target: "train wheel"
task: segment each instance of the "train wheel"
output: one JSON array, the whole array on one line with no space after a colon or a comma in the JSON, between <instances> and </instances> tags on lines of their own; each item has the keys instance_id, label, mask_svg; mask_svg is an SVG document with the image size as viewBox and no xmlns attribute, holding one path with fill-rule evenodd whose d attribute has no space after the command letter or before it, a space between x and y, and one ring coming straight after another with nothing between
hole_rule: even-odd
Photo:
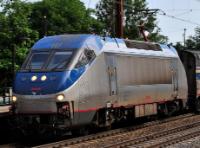
<instances>
[{"instance_id":1,"label":"train wheel","mask_svg":"<svg viewBox=\"0 0 200 148\"><path fill-rule=\"evenodd\" d=\"M112 112L111 113L111 109L109 110L108 108L105 112L105 126L107 130L113 129L112 128L112 126L115 121L115 118Z\"/></svg>"},{"instance_id":2,"label":"train wheel","mask_svg":"<svg viewBox=\"0 0 200 148\"><path fill-rule=\"evenodd\" d=\"M180 109L179 103L175 102L172 102L168 103L168 115L171 116L177 113L178 113L178 112Z\"/></svg>"},{"instance_id":3,"label":"train wheel","mask_svg":"<svg viewBox=\"0 0 200 148\"><path fill-rule=\"evenodd\" d=\"M74 129L71 131L72 135L77 136L82 136L89 135L90 132L88 127L82 127L79 129Z\"/></svg>"}]
</instances>

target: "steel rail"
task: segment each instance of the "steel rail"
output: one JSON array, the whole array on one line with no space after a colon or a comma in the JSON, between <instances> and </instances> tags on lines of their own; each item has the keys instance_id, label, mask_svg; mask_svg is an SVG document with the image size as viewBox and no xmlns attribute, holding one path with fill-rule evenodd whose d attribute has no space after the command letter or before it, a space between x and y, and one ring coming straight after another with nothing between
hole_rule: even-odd
<instances>
[{"instance_id":1,"label":"steel rail","mask_svg":"<svg viewBox=\"0 0 200 148\"><path fill-rule=\"evenodd\" d=\"M153 145L146 147L148 148L163 147L165 147L176 144L177 143L190 139L196 137L200 136L200 130L193 132L183 135L180 136L182 137L177 137L164 142L163 142L156 144L151 144Z\"/></svg>"},{"instance_id":2,"label":"steel rail","mask_svg":"<svg viewBox=\"0 0 200 148\"><path fill-rule=\"evenodd\" d=\"M146 142L150 143L153 139L157 139L156 140L160 138L160 137L165 138L166 138L165 136L172 134L177 134L175 133L180 132L193 128L191 129L198 127L200 127L200 121L196 122L180 126L178 126L178 127L167 130L166 130L159 132L147 135L142 137L131 139L125 140L121 142L116 143L105 146L102 148L109 148L120 147L120 148L129 146L140 147L144 147L142 143L147 144L144 142ZM153 145L152 148L158 146L162 144L161 142L161 144ZM149 146L144 146L147 147ZM199 130L200 132L200 129Z\"/></svg>"},{"instance_id":3,"label":"steel rail","mask_svg":"<svg viewBox=\"0 0 200 148\"><path fill-rule=\"evenodd\" d=\"M178 120L181 119L188 118L194 116L195 116L195 114L189 113L187 114L181 115L165 119L159 120L154 121L145 123L141 125L139 125L128 127L117 129L109 131L97 133L98 134L93 134L81 137L75 138L64 140L57 142L46 144L34 147L35 148L56 148L68 146L72 145L86 142L92 140L94 140L102 138L116 135L132 131L140 129L157 125L164 123L165 123Z\"/></svg>"}]
</instances>

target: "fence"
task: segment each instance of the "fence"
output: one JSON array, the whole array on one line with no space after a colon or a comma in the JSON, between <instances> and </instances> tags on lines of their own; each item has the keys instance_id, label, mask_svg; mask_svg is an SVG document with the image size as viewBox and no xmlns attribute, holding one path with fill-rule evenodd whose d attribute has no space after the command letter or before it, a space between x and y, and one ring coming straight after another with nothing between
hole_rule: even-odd
<instances>
[{"instance_id":1,"label":"fence","mask_svg":"<svg viewBox=\"0 0 200 148\"><path fill-rule=\"evenodd\" d=\"M0 106L10 105L11 104L12 96L12 87L7 87L3 89L3 94L4 95L0 96Z\"/></svg>"}]
</instances>

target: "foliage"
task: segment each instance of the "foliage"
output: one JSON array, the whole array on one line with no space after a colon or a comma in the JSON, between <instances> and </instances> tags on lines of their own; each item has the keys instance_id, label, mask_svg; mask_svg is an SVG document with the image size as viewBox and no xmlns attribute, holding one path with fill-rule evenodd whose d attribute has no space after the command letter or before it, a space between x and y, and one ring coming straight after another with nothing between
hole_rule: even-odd
<instances>
[{"instance_id":1,"label":"foliage","mask_svg":"<svg viewBox=\"0 0 200 148\"><path fill-rule=\"evenodd\" d=\"M199 27L195 29L195 35L194 36L189 38L189 40L187 40L186 45L187 43L187 47L192 49L199 50L200 50L200 27Z\"/></svg>"},{"instance_id":2,"label":"foliage","mask_svg":"<svg viewBox=\"0 0 200 148\"><path fill-rule=\"evenodd\" d=\"M45 26L46 24L47 35L61 34L66 33L89 33L92 31L99 32L99 30L95 30L96 28L99 29L100 25L100 23L92 17L91 16L92 12L89 8L87 11L83 3L78 0L44 0L34 3L33 4L33 9L31 17L31 22L32 28L40 32L40 37L41 37L46 34L45 33Z\"/></svg>"},{"instance_id":3,"label":"foliage","mask_svg":"<svg viewBox=\"0 0 200 148\"><path fill-rule=\"evenodd\" d=\"M177 42L175 46L177 50L185 50L183 49L190 50L200 50L200 29L199 27L195 29L195 34L194 36L190 36L186 41L185 44L185 48L179 41L178 44Z\"/></svg>"},{"instance_id":4,"label":"foliage","mask_svg":"<svg viewBox=\"0 0 200 148\"><path fill-rule=\"evenodd\" d=\"M1 74L0 85L1 87L1 83L6 83L10 84L13 76L12 73L12 62L13 52L15 49L16 53L16 60L15 69L18 69L25 57L28 49L33 44L36 39L38 39L38 33L30 28L29 21L30 16L31 12L31 8L29 4L19 0L15 0L11 1L2 1L1 5L2 5L3 9L0 13L0 39L1 37L0 44L0 70Z\"/></svg>"},{"instance_id":5,"label":"foliage","mask_svg":"<svg viewBox=\"0 0 200 148\"><path fill-rule=\"evenodd\" d=\"M167 42L167 37L160 35L160 30L157 26L156 17L155 13L149 13L144 10L148 10L147 4L145 0L126 0L124 1L124 5L125 19L126 17L125 24L125 28L124 30L125 34L125 38L135 39L140 40L142 40L138 27L141 21L145 21L145 28L150 34L149 38L151 41L162 42ZM116 1L110 0L100 0L100 1L97 5L97 9L96 14L98 18L98 20L104 23L104 30L113 36L115 36L115 17L116 13L115 11Z\"/></svg>"}]
</instances>

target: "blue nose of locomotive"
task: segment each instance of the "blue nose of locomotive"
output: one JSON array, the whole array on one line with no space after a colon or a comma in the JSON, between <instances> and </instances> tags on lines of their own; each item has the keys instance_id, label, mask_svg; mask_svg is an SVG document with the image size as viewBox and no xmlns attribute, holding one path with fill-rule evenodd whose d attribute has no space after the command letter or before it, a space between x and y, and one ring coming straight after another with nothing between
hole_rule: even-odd
<instances>
[{"instance_id":1,"label":"blue nose of locomotive","mask_svg":"<svg viewBox=\"0 0 200 148\"><path fill-rule=\"evenodd\" d=\"M16 74L16 78L14 84L14 93L18 94L29 95L41 95L52 94L57 93L66 89L76 82L76 81L82 74L85 70L85 67L79 67L81 68L70 70L71 71L55 72L19 72Z\"/></svg>"}]
</instances>

